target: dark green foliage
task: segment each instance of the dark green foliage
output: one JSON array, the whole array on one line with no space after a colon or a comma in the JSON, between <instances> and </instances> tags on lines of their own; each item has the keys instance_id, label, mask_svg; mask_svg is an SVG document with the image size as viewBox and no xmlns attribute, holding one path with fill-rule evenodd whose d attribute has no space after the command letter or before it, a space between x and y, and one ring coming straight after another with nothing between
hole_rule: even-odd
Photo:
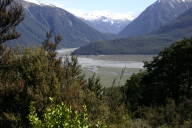
<instances>
[{"instance_id":1,"label":"dark green foliage","mask_svg":"<svg viewBox=\"0 0 192 128\"><path fill-rule=\"evenodd\" d=\"M192 66L191 62L192 58L192 39L186 39L176 43L162 51L152 62L145 62L145 66L146 70L140 73L133 75L127 82L124 88L125 94L125 100L128 110L131 110L134 118L141 118L147 121L150 126L157 127L163 126L170 128L177 128L184 127L188 128L192 125L191 123L192 113L191 109L192 83L191 84L192 78Z\"/></svg>"},{"instance_id":2,"label":"dark green foliage","mask_svg":"<svg viewBox=\"0 0 192 128\"><path fill-rule=\"evenodd\" d=\"M149 100L159 103L163 102L167 97L172 98L178 102L182 101L186 98L190 98L192 95L192 89L191 91L192 83L192 66L191 62L192 58L192 51L191 53L192 47L192 39L185 39L185 40L178 42L170 47L161 52L158 56L154 58L154 60L150 63L146 63L145 66L148 72L149 72L148 76L143 79L143 80L145 87L145 91L150 92L151 90L151 94L148 94L150 98L147 98L147 95L145 99ZM153 99L153 95L154 97L156 99Z\"/></svg>"},{"instance_id":3,"label":"dark green foliage","mask_svg":"<svg viewBox=\"0 0 192 128\"><path fill-rule=\"evenodd\" d=\"M166 105L157 106L149 107L142 107L135 112L134 115L136 117L142 118L147 121L150 126L157 127L164 126L162 127L171 128L189 128L192 126L192 122L191 120L192 116L191 105L191 100L187 100L182 103L178 104L176 104L174 100L169 100L171 99L167 100Z\"/></svg>"},{"instance_id":4,"label":"dark green foliage","mask_svg":"<svg viewBox=\"0 0 192 128\"><path fill-rule=\"evenodd\" d=\"M192 87L191 79L192 81L192 66L191 62L192 58L192 40L190 39L185 39L185 40L178 42L170 47L161 52L152 62L146 62L145 65L146 71L142 73L132 76L130 80L127 81L126 89L127 91L127 98L130 98L130 103L132 103L136 100L138 100L139 101L135 103L138 103L147 105L154 104L160 104L165 103L166 99L169 98L173 99L177 102L181 102L182 101L186 98L190 98L192 94L191 85Z\"/></svg>"},{"instance_id":5,"label":"dark green foliage","mask_svg":"<svg viewBox=\"0 0 192 128\"><path fill-rule=\"evenodd\" d=\"M147 73L148 72L143 72L136 74L132 75L130 79L128 80L127 81L125 87L124 86L125 92L125 96L126 94L125 98L126 104L129 110L133 111L137 110L137 108L140 104L141 101L143 97L142 95L143 91L142 85L142 81L144 77Z\"/></svg>"},{"instance_id":6,"label":"dark green foliage","mask_svg":"<svg viewBox=\"0 0 192 128\"><path fill-rule=\"evenodd\" d=\"M51 37L49 33L48 39L43 44L43 50L42 48L34 50L30 49L24 49L19 51L8 48L4 50L0 60L0 92L1 97L0 102L0 108L1 112L0 115L1 119L0 125L6 127L16 127L18 126L25 127L29 126L27 116L29 113L29 106L31 101L35 101L37 110L40 115L49 103L48 101L49 97L56 97L57 103L63 99L63 95L64 81L69 78L66 77L64 72L72 72L76 73L79 68L72 68L78 65L73 65L70 60L68 65L62 66L62 60L56 58L56 53L55 51L57 46L60 41L60 37L55 37L55 42L51 42L49 37ZM72 82L80 81L78 77ZM73 59L71 60L75 62L77 60ZM73 76L78 75L77 73Z\"/></svg>"},{"instance_id":7,"label":"dark green foliage","mask_svg":"<svg viewBox=\"0 0 192 128\"><path fill-rule=\"evenodd\" d=\"M102 94L103 90L102 86L100 82L100 79L95 77L97 76L94 74L90 79L89 77L87 83L86 88L95 93L97 97L100 97Z\"/></svg>"},{"instance_id":8,"label":"dark green foliage","mask_svg":"<svg viewBox=\"0 0 192 128\"><path fill-rule=\"evenodd\" d=\"M15 2L15 0L0 0L0 20L1 18L0 25L0 44L4 43L6 41L18 38L20 36L18 32L16 32L15 28L23 19L23 10L21 5Z\"/></svg>"},{"instance_id":9,"label":"dark green foliage","mask_svg":"<svg viewBox=\"0 0 192 128\"><path fill-rule=\"evenodd\" d=\"M54 69L57 67L53 67L50 65L60 65L59 62L50 62L48 57L45 53L45 52L41 50L31 51L29 50L25 51L24 55L20 56L20 54L16 54L16 52L11 52L11 50L10 50L2 56L1 61L1 69L0 73L1 81L1 91L3 92L1 96L1 110L5 110L0 114L4 115L8 113L12 113L15 117L16 121L19 120L25 125L27 125L28 120L27 122L26 116L28 113L28 109L29 103L33 100L37 101L38 103L38 110L40 111L44 108L47 103L47 101L48 97L52 96L56 96L59 94L60 86L59 81L59 77L57 71ZM9 123L7 127L10 127L11 123ZM9 120L8 118L4 118L5 120ZM17 87L17 90L13 89Z\"/></svg>"}]
</instances>

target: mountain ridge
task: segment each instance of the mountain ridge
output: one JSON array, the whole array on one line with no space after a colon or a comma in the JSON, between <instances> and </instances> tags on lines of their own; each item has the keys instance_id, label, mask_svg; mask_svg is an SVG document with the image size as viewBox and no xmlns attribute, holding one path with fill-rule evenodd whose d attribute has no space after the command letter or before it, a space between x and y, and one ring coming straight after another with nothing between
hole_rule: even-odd
<instances>
[{"instance_id":1,"label":"mountain ridge","mask_svg":"<svg viewBox=\"0 0 192 128\"><path fill-rule=\"evenodd\" d=\"M17 27L17 30L21 33L21 37L18 39L10 42L10 45L20 45L29 46L40 45L41 43L45 38L46 32L52 30L54 35L58 34L62 36L63 37L63 41L61 42L60 47L70 47L68 48L79 47L85 45L93 41L106 39L110 39L112 37L109 35L107 35L99 32L82 21L78 18L67 11L61 8L52 5L46 4L38 4L26 1L21 1L24 8L25 16L25 17L24 21Z\"/></svg>"},{"instance_id":2,"label":"mountain ridge","mask_svg":"<svg viewBox=\"0 0 192 128\"><path fill-rule=\"evenodd\" d=\"M134 20L123 30L118 34L122 37L134 37L143 35L151 32L156 30L160 27L174 19L184 12L188 9L192 7L192 0L185 0L187 1L179 0L158 0L148 7Z\"/></svg>"}]
</instances>

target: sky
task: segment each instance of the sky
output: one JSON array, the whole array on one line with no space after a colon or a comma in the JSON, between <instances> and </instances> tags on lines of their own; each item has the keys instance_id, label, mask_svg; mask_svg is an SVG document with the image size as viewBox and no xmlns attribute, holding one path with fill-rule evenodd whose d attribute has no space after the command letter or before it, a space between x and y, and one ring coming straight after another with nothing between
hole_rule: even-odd
<instances>
[{"instance_id":1,"label":"sky","mask_svg":"<svg viewBox=\"0 0 192 128\"><path fill-rule=\"evenodd\" d=\"M92 12L96 12L100 11L101 13L104 12L109 12L119 14L124 14L137 16L138 15L147 7L156 1L157 0L37 0L43 2L47 2L63 8L73 13L75 13L79 15L82 15L79 13Z\"/></svg>"}]
</instances>

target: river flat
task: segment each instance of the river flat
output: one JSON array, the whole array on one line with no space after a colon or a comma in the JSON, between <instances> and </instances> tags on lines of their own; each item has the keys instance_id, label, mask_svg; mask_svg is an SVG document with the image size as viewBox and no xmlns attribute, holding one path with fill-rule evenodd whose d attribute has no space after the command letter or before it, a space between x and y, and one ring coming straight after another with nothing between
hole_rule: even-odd
<instances>
[{"instance_id":1,"label":"river flat","mask_svg":"<svg viewBox=\"0 0 192 128\"><path fill-rule=\"evenodd\" d=\"M91 77L94 74L96 74L100 79L103 85L106 87L114 85L116 86L120 86L124 84L125 84L126 80L129 79L132 74L137 73L145 69L143 68L144 64L143 61L151 61L154 56L155 55L96 55L98 56L93 55L89 55L87 56L76 56L78 57L78 61L82 68L83 72L87 78ZM70 55L70 51L71 52L76 49L63 49L57 51L59 57Z\"/></svg>"}]
</instances>

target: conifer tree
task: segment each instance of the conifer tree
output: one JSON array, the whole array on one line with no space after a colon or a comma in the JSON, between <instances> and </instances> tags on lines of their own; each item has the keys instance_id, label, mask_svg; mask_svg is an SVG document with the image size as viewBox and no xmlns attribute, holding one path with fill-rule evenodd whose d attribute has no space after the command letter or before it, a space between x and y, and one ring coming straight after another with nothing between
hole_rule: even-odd
<instances>
[{"instance_id":1,"label":"conifer tree","mask_svg":"<svg viewBox=\"0 0 192 128\"><path fill-rule=\"evenodd\" d=\"M20 35L16 30L16 28L15 28L23 19L23 9L21 5L15 0L0 0L0 45L6 42L7 41L18 38Z\"/></svg>"}]
</instances>

